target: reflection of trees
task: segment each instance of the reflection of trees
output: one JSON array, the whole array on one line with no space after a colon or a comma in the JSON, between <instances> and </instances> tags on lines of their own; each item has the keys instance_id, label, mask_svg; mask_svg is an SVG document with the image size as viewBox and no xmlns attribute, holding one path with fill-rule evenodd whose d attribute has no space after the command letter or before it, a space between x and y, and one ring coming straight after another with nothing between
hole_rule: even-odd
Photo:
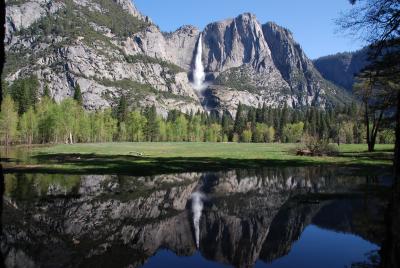
<instances>
[{"instance_id":1,"label":"reflection of trees","mask_svg":"<svg viewBox=\"0 0 400 268\"><path fill-rule=\"evenodd\" d=\"M3 232L2 232L3 228L3 199L5 188L4 179L3 168L1 164L0 162L0 165L0 203L0 229L2 233L1 232L0 236L2 239L3 235ZM3 253L4 252L0 252L0 265L3 264L4 264Z\"/></svg>"},{"instance_id":2,"label":"reflection of trees","mask_svg":"<svg viewBox=\"0 0 400 268\"><path fill-rule=\"evenodd\" d=\"M400 267L400 227L399 229L400 223L400 180L397 180L397 184L395 185L392 197L385 216L386 230L385 238L381 252L382 262L380 267Z\"/></svg>"}]
</instances>

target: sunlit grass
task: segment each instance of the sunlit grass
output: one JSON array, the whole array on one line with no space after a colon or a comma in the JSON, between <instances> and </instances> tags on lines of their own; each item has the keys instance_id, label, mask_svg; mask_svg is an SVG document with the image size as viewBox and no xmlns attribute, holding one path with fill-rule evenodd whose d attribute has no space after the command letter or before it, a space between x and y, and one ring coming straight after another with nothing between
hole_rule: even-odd
<instances>
[{"instance_id":1,"label":"sunlit grass","mask_svg":"<svg viewBox=\"0 0 400 268\"><path fill-rule=\"evenodd\" d=\"M72 145L63 144L47 147L39 147L32 150L28 157L18 163L18 159L5 164L6 171L30 171L84 173L113 173L144 174L151 173L176 172L238 168L258 168L266 166L303 166L316 165L361 166L377 168L382 167L389 167L392 163L391 159L393 155L393 145L377 145L376 152L368 153L366 144L344 144L339 147L339 154L335 156L322 156L318 157L304 156L297 156L295 152L298 145L294 144L217 143L125 143L76 144Z\"/></svg>"}]
</instances>

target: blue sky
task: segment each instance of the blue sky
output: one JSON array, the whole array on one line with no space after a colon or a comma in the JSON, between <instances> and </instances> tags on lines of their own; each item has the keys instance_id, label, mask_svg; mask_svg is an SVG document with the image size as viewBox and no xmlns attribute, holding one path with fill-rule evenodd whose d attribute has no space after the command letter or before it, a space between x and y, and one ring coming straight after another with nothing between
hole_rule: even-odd
<instances>
[{"instance_id":1,"label":"blue sky","mask_svg":"<svg viewBox=\"0 0 400 268\"><path fill-rule=\"evenodd\" d=\"M291 30L293 33L297 42L302 46L308 56L313 59L322 56L339 52L356 50L360 48L365 44L341 33L335 33L336 28L334 19L340 16L340 12L349 10L351 6L347 0L196 0L134 0L135 5L144 14L149 16L164 31L173 31L183 25L188 24L194 25L201 29L211 22L234 17L245 12L250 12L255 14L261 23L272 21Z\"/></svg>"}]
</instances>

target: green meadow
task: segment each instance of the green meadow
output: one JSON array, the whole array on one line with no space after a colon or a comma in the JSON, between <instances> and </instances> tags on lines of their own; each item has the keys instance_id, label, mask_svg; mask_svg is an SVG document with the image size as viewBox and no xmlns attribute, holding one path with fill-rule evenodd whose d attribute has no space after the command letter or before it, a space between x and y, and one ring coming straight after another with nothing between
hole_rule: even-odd
<instances>
[{"instance_id":1,"label":"green meadow","mask_svg":"<svg viewBox=\"0 0 400 268\"><path fill-rule=\"evenodd\" d=\"M375 153L368 153L366 144L346 144L340 145L338 154L334 156L326 156L316 157L296 155L297 144L233 143L98 143L94 144L79 144L69 145L63 144L47 147L35 147L26 151L26 147L14 148L14 153L10 152L6 156L2 156L5 172L32 172L55 173L88 174L109 174L146 175L176 172L222 170L236 168L258 168L276 166L309 166L322 165L355 167L372 169L391 168L393 153L393 145L377 145ZM24 151L28 153L17 153Z\"/></svg>"}]
</instances>

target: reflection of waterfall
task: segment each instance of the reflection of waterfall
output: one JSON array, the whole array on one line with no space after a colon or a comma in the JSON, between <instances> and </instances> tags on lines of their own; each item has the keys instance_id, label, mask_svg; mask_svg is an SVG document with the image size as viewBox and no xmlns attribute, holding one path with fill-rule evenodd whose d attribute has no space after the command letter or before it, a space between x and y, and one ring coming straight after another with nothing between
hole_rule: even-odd
<instances>
[{"instance_id":1,"label":"reflection of waterfall","mask_svg":"<svg viewBox=\"0 0 400 268\"><path fill-rule=\"evenodd\" d=\"M193 222L195 233L196 245L198 249L199 247L200 233L200 220L203 208L203 202L204 194L200 192L196 192L192 194L192 208L193 218Z\"/></svg>"},{"instance_id":2,"label":"reflection of waterfall","mask_svg":"<svg viewBox=\"0 0 400 268\"><path fill-rule=\"evenodd\" d=\"M197 46L197 49L195 59L193 74L193 86L196 90L200 91L205 89L206 88L205 81L205 76L204 67L202 61L202 34L200 34Z\"/></svg>"}]
</instances>

